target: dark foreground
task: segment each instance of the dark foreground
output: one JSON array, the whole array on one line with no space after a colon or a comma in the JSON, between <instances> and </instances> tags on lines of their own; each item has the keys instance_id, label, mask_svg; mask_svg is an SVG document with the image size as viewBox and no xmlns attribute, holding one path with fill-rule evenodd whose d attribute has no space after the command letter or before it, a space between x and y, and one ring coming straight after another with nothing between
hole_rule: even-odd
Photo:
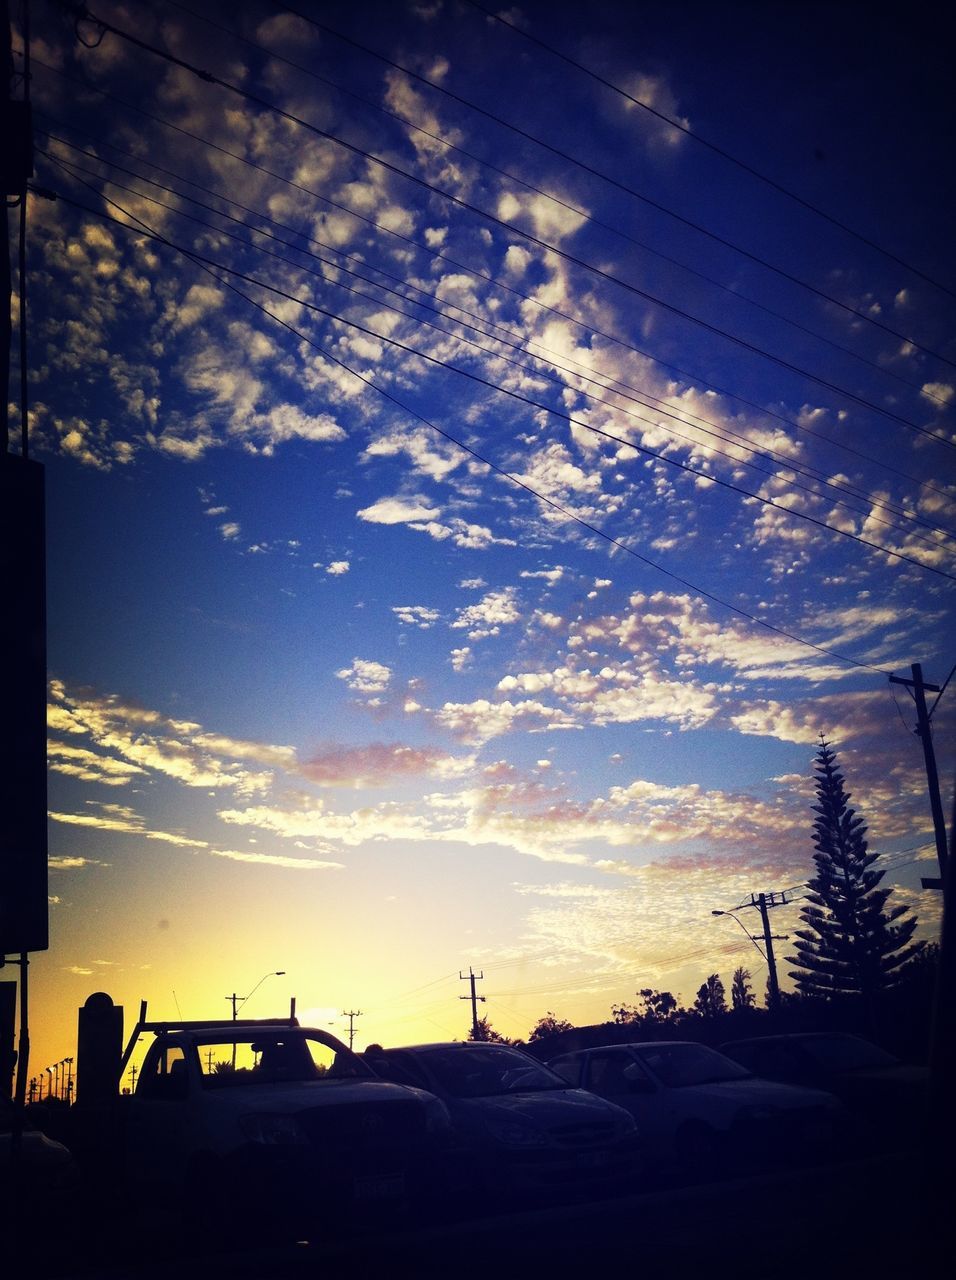
<instances>
[{"instance_id":1,"label":"dark foreground","mask_svg":"<svg viewBox=\"0 0 956 1280\"><path fill-rule=\"evenodd\" d=\"M218 1221L215 1241L178 1242L167 1213L135 1202L117 1214L115 1201L78 1188L77 1199L88 1201L81 1213L69 1213L67 1205L50 1205L39 1231L34 1223L21 1253L21 1267L6 1273L36 1280L79 1280L169 1277L209 1280L211 1275L272 1280L312 1277L541 1276L594 1276L597 1271L648 1278L829 1280L844 1276L856 1280L938 1274L952 1238L947 1190L911 1152L786 1171L771 1175L683 1186L602 1200L484 1216L480 1203L460 1205L454 1218L439 1225L371 1231L360 1220L328 1238L271 1246L251 1245L248 1221Z\"/></svg>"}]
</instances>

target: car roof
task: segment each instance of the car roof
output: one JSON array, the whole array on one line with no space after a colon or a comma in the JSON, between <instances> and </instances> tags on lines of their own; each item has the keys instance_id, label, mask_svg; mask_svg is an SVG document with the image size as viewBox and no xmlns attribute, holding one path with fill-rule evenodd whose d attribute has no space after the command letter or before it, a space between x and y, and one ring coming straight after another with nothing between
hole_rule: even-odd
<instances>
[{"instance_id":1,"label":"car roof","mask_svg":"<svg viewBox=\"0 0 956 1280\"><path fill-rule=\"evenodd\" d=\"M697 1041L683 1040L652 1040L648 1041L636 1041L610 1042L569 1051L556 1055L550 1062L557 1058L617 1048L644 1048L690 1046L705 1048L712 1048L712 1046L704 1045Z\"/></svg>"},{"instance_id":2,"label":"car roof","mask_svg":"<svg viewBox=\"0 0 956 1280\"><path fill-rule=\"evenodd\" d=\"M836 1037L847 1039L859 1040L863 1038L853 1033L836 1030L832 1031L816 1031L781 1033L752 1037L725 1042L720 1048L742 1047L767 1043L788 1043L819 1039L828 1039Z\"/></svg>"},{"instance_id":3,"label":"car roof","mask_svg":"<svg viewBox=\"0 0 956 1280\"><path fill-rule=\"evenodd\" d=\"M492 1041L454 1041L450 1042L437 1042L421 1044L396 1046L381 1050L385 1053L402 1052L416 1052L429 1050L458 1050L471 1051L477 1049L493 1048L498 1049L516 1049L523 1052L521 1046L508 1045ZM374 1057L376 1050L369 1055ZM368 1049L364 1052L368 1054Z\"/></svg>"},{"instance_id":4,"label":"car roof","mask_svg":"<svg viewBox=\"0 0 956 1280\"><path fill-rule=\"evenodd\" d=\"M192 1025L184 1027L175 1024L156 1028L157 1035L195 1040L204 1039L226 1040L275 1036L289 1037L316 1036L336 1046L341 1044L337 1037L321 1029L284 1023L242 1022L224 1024L213 1022L208 1025Z\"/></svg>"}]
</instances>

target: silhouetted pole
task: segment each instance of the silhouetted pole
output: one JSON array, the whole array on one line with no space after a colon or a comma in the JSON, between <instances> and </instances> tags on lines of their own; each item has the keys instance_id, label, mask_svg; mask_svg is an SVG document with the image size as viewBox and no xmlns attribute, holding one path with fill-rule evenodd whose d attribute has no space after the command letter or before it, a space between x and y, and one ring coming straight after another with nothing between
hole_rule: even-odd
<instances>
[{"instance_id":1,"label":"silhouetted pole","mask_svg":"<svg viewBox=\"0 0 956 1280\"><path fill-rule=\"evenodd\" d=\"M923 887L941 889L947 862L947 837L930 722L931 714L927 711L925 691L941 693L939 686L926 683L923 678L921 664L915 663L911 664L912 680L889 676L890 683L901 684L911 689L917 712L917 725L915 732L922 743L940 875L939 881L923 879Z\"/></svg>"},{"instance_id":2,"label":"silhouetted pole","mask_svg":"<svg viewBox=\"0 0 956 1280\"><path fill-rule=\"evenodd\" d=\"M470 995L458 997L463 1000L470 999L472 1007L472 1039L478 1039L480 1034L477 1010L477 1002L485 1002L485 997L476 995L476 980L483 980L483 972L476 976L470 966L467 977L460 970L460 980L470 982Z\"/></svg>"},{"instance_id":3,"label":"silhouetted pole","mask_svg":"<svg viewBox=\"0 0 956 1280\"><path fill-rule=\"evenodd\" d=\"M252 996L269 976L284 976L285 971L270 971L263 975L246 997L240 997L234 992L225 998L231 1002L232 1010L232 1020L236 1022L238 1011ZM233 1040L232 1057L232 1069L236 1068L236 1044Z\"/></svg>"},{"instance_id":4,"label":"silhouetted pole","mask_svg":"<svg viewBox=\"0 0 956 1280\"><path fill-rule=\"evenodd\" d=\"M780 994L774 953L772 943L772 939L766 895L762 891L757 897L757 906L761 915L768 968L768 1003L771 1010L777 1010L779 1006Z\"/></svg>"},{"instance_id":5,"label":"silhouetted pole","mask_svg":"<svg viewBox=\"0 0 956 1280\"><path fill-rule=\"evenodd\" d=\"M731 911L713 910L712 915L729 915L746 932L768 965L768 1008L775 1010L779 1007L780 993L772 942L775 937L783 941L784 935L773 935L769 923L769 909L789 904L786 891L752 894L749 902L740 904ZM762 921L765 951L761 952L756 940L735 916L733 912L750 908L759 909Z\"/></svg>"},{"instance_id":6,"label":"silhouetted pole","mask_svg":"<svg viewBox=\"0 0 956 1280\"><path fill-rule=\"evenodd\" d=\"M362 1015L362 1011L351 1010L342 1012L342 1017L349 1017L349 1049L352 1050L354 1041L354 1019Z\"/></svg>"},{"instance_id":7,"label":"silhouetted pole","mask_svg":"<svg viewBox=\"0 0 956 1280\"><path fill-rule=\"evenodd\" d=\"M11 312L12 287L10 264L10 245L8 215L6 206L0 229L0 451L7 452L9 448L9 420L8 416L10 367L9 358L12 335ZM0 0L0 42L2 42L3 112L5 124L9 108L10 92L14 71L11 43L10 17L8 0ZM7 197L17 193L6 189L13 184L4 181L5 206ZM5 136L3 146L7 145Z\"/></svg>"},{"instance_id":8,"label":"silhouetted pole","mask_svg":"<svg viewBox=\"0 0 956 1280\"><path fill-rule=\"evenodd\" d=\"M956 935L953 900L953 858L949 857L942 878L943 907L930 1044L930 1086L926 1120L926 1131L931 1159L932 1186L939 1198L938 1209L942 1215L951 1212L952 1162L956 1135L956 1099L953 1088L953 1079L956 1072ZM956 793L954 793L951 840L956 841Z\"/></svg>"}]
</instances>

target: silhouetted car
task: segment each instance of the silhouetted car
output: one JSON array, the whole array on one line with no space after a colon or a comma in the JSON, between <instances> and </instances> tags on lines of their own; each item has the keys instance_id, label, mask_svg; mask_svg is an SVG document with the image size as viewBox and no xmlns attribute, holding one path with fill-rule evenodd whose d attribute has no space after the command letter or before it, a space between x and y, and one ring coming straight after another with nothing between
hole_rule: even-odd
<instances>
[{"instance_id":1,"label":"silhouetted car","mask_svg":"<svg viewBox=\"0 0 956 1280\"><path fill-rule=\"evenodd\" d=\"M928 1086L928 1070L904 1063L878 1046L856 1035L838 1032L806 1032L757 1037L723 1044L722 1051L754 1073L778 1081L824 1089L838 1096L863 1125L863 1134L881 1141L885 1136L916 1137L925 1111Z\"/></svg>"},{"instance_id":2,"label":"silhouetted car","mask_svg":"<svg viewBox=\"0 0 956 1280\"><path fill-rule=\"evenodd\" d=\"M19 1155L14 1154L14 1135L15 1107L10 1099L0 1096L0 1188L8 1189L14 1177L21 1179L27 1187L53 1191L70 1185L77 1176L75 1161L69 1149L36 1128L29 1115L23 1115Z\"/></svg>"},{"instance_id":3,"label":"silhouetted car","mask_svg":"<svg viewBox=\"0 0 956 1280\"><path fill-rule=\"evenodd\" d=\"M572 1051L552 1059L548 1065L570 1084L587 1089L633 1113L650 1150L661 1166L707 1176L733 1165L824 1153L840 1128L843 1111L838 1101L827 1093L757 1079L737 1063L706 1046L691 1042L666 1041L612 1045Z\"/></svg>"},{"instance_id":4,"label":"silhouetted car","mask_svg":"<svg viewBox=\"0 0 956 1280\"><path fill-rule=\"evenodd\" d=\"M174 1187L197 1218L192 1227L214 1233L218 1216L225 1222L243 1221L244 1230L268 1216L270 1223L307 1227L341 1220L354 1209L365 1227L423 1203L451 1136L448 1112L432 1094L379 1080L358 1056L325 1031L303 1027L288 1023L146 1024L157 1035L144 1057L133 1096L125 1100L125 1161L130 1175L147 1181L155 1190Z\"/></svg>"},{"instance_id":5,"label":"silhouetted car","mask_svg":"<svg viewBox=\"0 0 956 1280\"><path fill-rule=\"evenodd\" d=\"M365 1058L383 1078L429 1090L442 1100L449 1112L459 1145L459 1170L463 1187L480 1188L486 1195L531 1196L592 1189L606 1190L629 1184L643 1169L642 1146L636 1124L626 1111L579 1089L569 1088L565 1080L518 1048L487 1042L451 1042L365 1052Z\"/></svg>"}]
</instances>

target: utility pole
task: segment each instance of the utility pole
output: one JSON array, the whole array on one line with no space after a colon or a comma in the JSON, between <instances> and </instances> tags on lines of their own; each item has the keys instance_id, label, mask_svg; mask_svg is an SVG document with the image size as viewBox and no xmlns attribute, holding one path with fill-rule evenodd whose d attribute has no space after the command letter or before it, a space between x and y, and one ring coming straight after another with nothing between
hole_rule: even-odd
<instances>
[{"instance_id":1,"label":"utility pole","mask_svg":"<svg viewBox=\"0 0 956 1280\"><path fill-rule=\"evenodd\" d=\"M761 915L768 968L768 1002L772 1010L776 1010L779 1006L780 994L775 960L772 943L773 937L769 922L768 907L775 905L784 905L785 899L782 894L782 901L778 903L773 902L774 894L771 892L769 905L765 893L761 892L758 896L755 903ZM750 901L754 903L753 894Z\"/></svg>"},{"instance_id":2,"label":"utility pole","mask_svg":"<svg viewBox=\"0 0 956 1280\"><path fill-rule=\"evenodd\" d=\"M911 690L917 710L917 726L914 731L922 743L940 874L940 878L922 878L922 888L942 890L947 866L947 835L940 793L938 774L931 732L931 712L927 711L925 691L941 693L940 686L926 683L923 678L921 664L915 663L911 664L912 679L890 676L891 683L904 685Z\"/></svg>"},{"instance_id":3,"label":"utility pole","mask_svg":"<svg viewBox=\"0 0 956 1280\"><path fill-rule=\"evenodd\" d=\"M471 966L467 976L460 972L460 980L470 982L470 995L458 997L462 1000L470 999L472 1007L472 1039L477 1040L480 1035L477 1007L478 1001L485 1002L485 997L476 995L476 980L483 980L483 972L475 975Z\"/></svg>"},{"instance_id":4,"label":"utility pole","mask_svg":"<svg viewBox=\"0 0 956 1280\"><path fill-rule=\"evenodd\" d=\"M237 1007L238 1003L242 998L238 997L237 993L234 992L230 995L228 995L224 998L231 1002L232 1014L232 1020L237 1021Z\"/></svg>"},{"instance_id":5,"label":"utility pole","mask_svg":"<svg viewBox=\"0 0 956 1280\"><path fill-rule=\"evenodd\" d=\"M342 1017L349 1017L349 1049L352 1051L354 1039L354 1019L362 1015L362 1011L351 1010L342 1012Z\"/></svg>"},{"instance_id":6,"label":"utility pole","mask_svg":"<svg viewBox=\"0 0 956 1280\"><path fill-rule=\"evenodd\" d=\"M774 1012L779 1006L780 993L774 953L772 944L774 940L786 940L787 935L774 935L771 931L768 912L771 908L788 905L787 891L775 892L751 894L750 901L740 904L731 910L713 910L712 915L729 915L744 929L767 963L768 969L768 1008ZM735 912L752 908L759 910L763 928L764 951L761 951L756 939L736 917Z\"/></svg>"}]
</instances>

